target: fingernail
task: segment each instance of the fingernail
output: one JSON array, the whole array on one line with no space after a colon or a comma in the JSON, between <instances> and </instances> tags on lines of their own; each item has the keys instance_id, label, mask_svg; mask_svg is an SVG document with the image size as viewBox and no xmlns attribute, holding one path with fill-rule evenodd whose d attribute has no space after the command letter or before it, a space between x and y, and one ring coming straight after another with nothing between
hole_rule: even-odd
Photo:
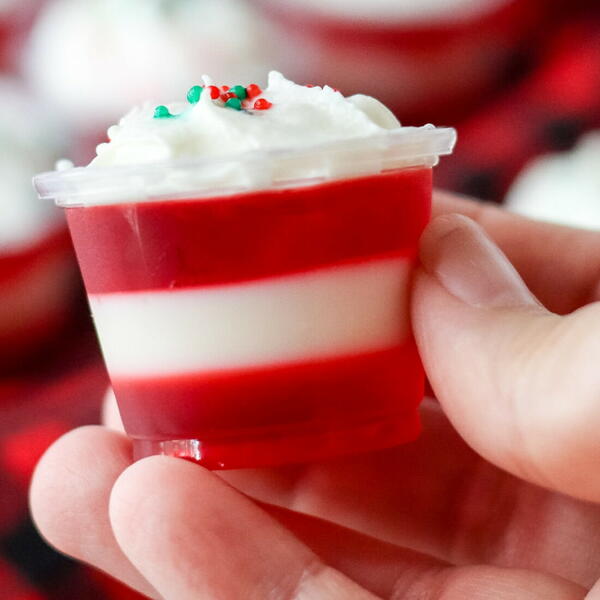
<instances>
[{"instance_id":1,"label":"fingernail","mask_svg":"<svg viewBox=\"0 0 600 600\"><path fill-rule=\"evenodd\" d=\"M538 305L538 301L528 289L516 270L501 251L475 222L468 218L457 214L447 214L434 219L427 228L421 241L420 256L424 269L438 280L445 289L457 298L470 305L490 308Z\"/></svg>"}]
</instances>

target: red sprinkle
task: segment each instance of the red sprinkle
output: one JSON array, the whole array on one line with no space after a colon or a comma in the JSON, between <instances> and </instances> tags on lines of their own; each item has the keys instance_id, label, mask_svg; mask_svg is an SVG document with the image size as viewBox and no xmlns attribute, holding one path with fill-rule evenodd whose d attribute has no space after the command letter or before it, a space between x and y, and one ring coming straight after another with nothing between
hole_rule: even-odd
<instances>
[{"instance_id":1,"label":"red sprinkle","mask_svg":"<svg viewBox=\"0 0 600 600\"><path fill-rule=\"evenodd\" d=\"M210 97L214 100L219 98L220 96L220 92L218 88L218 87L211 85L206 88L210 93Z\"/></svg>"},{"instance_id":2,"label":"red sprinkle","mask_svg":"<svg viewBox=\"0 0 600 600\"><path fill-rule=\"evenodd\" d=\"M246 91L248 99L249 98L253 98L261 94L262 92L261 88L257 85L255 84L250 84L250 85L246 87Z\"/></svg>"},{"instance_id":3,"label":"red sprinkle","mask_svg":"<svg viewBox=\"0 0 600 600\"><path fill-rule=\"evenodd\" d=\"M230 86L226 85L222 85L221 88L222 91L225 92L229 90L230 88Z\"/></svg>"},{"instance_id":4,"label":"red sprinkle","mask_svg":"<svg viewBox=\"0 0 600 600\"><path fill-rule=\"evenodd\" d=\"M311 84L306 84L305 87L310 88L316 87L315 85Z\"/></svg>"},{"instance_id":5,"label":"red sprinkle","mask_svg":"<svg viewBox=\"0 0 600 600\"><path fill-rule=\"evenodd\" d=\"M220 95L222 101L225 102L230 99L233 98L237 98L236 94L232 92L226 92Z\"/></svg>"},{"instance_id":6,"label":"red sprinkle","mask_svg":"<svg viewBox=\"0 0 600 600\"><path fill-rule=\"evenodd\" d=\"M266 98L262 98L257 100L254 104L253 108L256 110L266 110L272 107L272 103L265 99Z\"/></svg>"}]
</instances>

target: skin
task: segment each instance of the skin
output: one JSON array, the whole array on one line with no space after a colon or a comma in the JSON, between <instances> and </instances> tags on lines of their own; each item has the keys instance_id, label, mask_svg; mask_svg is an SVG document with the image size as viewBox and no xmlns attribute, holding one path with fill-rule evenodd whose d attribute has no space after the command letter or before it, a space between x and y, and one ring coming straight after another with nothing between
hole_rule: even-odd
<instances>
[{"instance_id":1,"label":"skin","mask_svg":"<svg viewBox=\"0 0 600 600\"><path fill-rule=\"evenodd\" d=\"M539 599L543 600L600 599L600 460L600 335L600 234L537 223L464 199L439 193L434 200L434 218L422 237L421 266L414 282L412 309L415 336L436 398L422 403L423 434L416 442L389 450L310 465L214 473L184 461L163 457L150 457L131 465L129 442L122 432L112 398L105 407L105 426L75 429L55 443L38 464L31 488L31 510L40 532L59 550L98 567L152 598L177 599L345 600L381 598L415 600Z\"/></svg>"}]
</instances>

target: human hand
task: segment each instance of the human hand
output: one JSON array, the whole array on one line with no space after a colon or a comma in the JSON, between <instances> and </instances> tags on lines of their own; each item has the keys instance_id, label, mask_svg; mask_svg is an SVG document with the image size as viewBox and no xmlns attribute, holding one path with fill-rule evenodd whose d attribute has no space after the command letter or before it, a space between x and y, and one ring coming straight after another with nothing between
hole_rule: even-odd
<instances>
[{"instance_id":1,"label":"human hand","mask_svg":"<svg viewBox=\"0 0 600 600\"><path fill-rule=\"evenodd\" d=\"M513 475L480 458L459 437L436 402L426 401L423 407L424 434L416 442L393 449L319 464L215 474L176 458L152 457L130 466L130 442L119 432L98 426L79 429L59 440L42 459L32 483L32 511L42 533L59 549L104 570L154 598L261 598L385 598L452 599L507 598L556 600L582 598L600 575L600 500L600 481L596 480L600 443L597 434L600 411L594 411L594 400L600 400L600 380L594 360L600 349L593 333L600 321L597 303L563 318L549 314L537 303L477 227L459 217L442 217L431 224L421 244L424 269L416 279L413 308L415 332L434 391L453 425L478 452ZM477 217L514 263L542 303L558 313L570 312L595 297L600 279L600 236L531 222L442 195L436 201L437 213L460 212Z\"/></svg>"}]
</instances>

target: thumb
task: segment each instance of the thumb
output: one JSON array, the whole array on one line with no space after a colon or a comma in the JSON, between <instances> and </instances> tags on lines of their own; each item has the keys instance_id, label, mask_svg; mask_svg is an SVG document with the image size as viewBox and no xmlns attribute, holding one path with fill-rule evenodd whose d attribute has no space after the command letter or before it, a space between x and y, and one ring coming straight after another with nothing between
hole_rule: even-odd
<instances>
[{"instance_id":1,"label":"thumb","mask_svg":"<svg viewBox=\"0 0 600 600\"><path fill-rule=\"evenodd\" d=\"M428 227L421 240L421 259L423 266L416 279L412 307L415 335L427 373L437 397L449 418L466 441L485 458L516 475L538 484L585 499L600 501L600 335L600 304L591 304L563 318L550 313L536 300L505 256L473 221L460 215L444 215L434 220ZM559 250L548 248L548 261Z\"/></svg>"}]
</instances>

